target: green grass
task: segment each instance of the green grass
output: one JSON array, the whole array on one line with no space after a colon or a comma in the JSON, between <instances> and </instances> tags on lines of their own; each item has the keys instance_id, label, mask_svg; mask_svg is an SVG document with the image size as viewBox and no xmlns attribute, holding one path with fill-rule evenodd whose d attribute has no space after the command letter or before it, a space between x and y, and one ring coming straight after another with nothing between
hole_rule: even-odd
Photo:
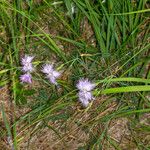
<instances>
[{"instance_id":1,"label":"green grass","mask_svg":"<svg viewBox=\"0 0 150 150\"><path fill-rule=\"evenodd\" d=\"M133 149L146 150L150 149L150 143L144 141L144 136L150 132L149 127L140 121L143 115L150 113L150 102L149 98L150 94L150 47L149 40L150 36L149 15L150 9L148 0L137 0L133 1L123 0L106 0L106 3L101 0L67 0L61 1L45 0L38 2L32 0L28 1L13 0L10 2L5 0L1 0L0 5L0 87L9 86L10 100L7 101L13 106L11 118L7 118L7 114L2 101L1 109L3 121L6 130L2 130L0 136L4 138L8 136L12 138L15 150L20 149L21 144L28 138L28 150L30 146L30 138L46 128L52 130L67 149L65 139L68 135L81 130L91 137L83 143L84 147L78 147L78 150L85 149L97 150L98 149L108 149L112 147L119 150L124 148L119 143L108 134L111 123L116 119L126 117L128 120L128 128L132 134L130 136L130 143L126 145L126 149ZM97 84L93 93L97 99L84 109L78 101L76 83L81 77L88 78ZM24 85L20 83L19 78L21 74L20 65L20 58L26 54L35 55L34 64L37 68L33 75L33 85ZM49 83L40 71L42 64L48 62L55 62L56 68L63 71L63 75L58 82L61 88L57 88ZM18 109L25 109L30 110L18 117ZM69 130L69 125L76 125L76 129ZM59 122L57 129L54 122ZM145 135L140 136L143 131ZM62 126L64 127L62 133Z\"/></svg>"}]
</instances>

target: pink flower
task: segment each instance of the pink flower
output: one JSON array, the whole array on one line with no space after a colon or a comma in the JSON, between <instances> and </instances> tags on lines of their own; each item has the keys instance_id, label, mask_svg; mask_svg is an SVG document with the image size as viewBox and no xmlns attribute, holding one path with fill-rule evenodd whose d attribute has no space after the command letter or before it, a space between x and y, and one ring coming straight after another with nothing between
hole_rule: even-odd
<instances>
[{"instance_id":1,"label":"pink flower","mask_svg":"<svg viewBox=\"0 0 150 150\"><path fill-rule=\"evenodd\" d=\"M43 67L42 72L46 74L46 76L52 84L58 85L57 84L56 78L57 79L59 76L60 78L61 73L55 70L54 69L52 64L45 64Z\"/></svg>"},{"instance_id":2,"label":"pink flower","mask_svg":"<svg viewBox=\"0 0 150 150\"><path fill-rule=\"evenodd\" d=\"M28 73L26 73L22 75L21 74L20 79L22 83L32 83L32 76Z\"/></svg>"},{"instance_id":3,"label":"pink flower","mask_svg":"<svg viewBox=\"0 0 150 150\"><path fill-rule=\"evenodd\" d=\"M78 96L79 96L79 100L85 108L86 107L87 107L89 103L89 101L84 97L80 95L83 93L79 93Z\"/></svg>"},{"instance_id":4,"label":"pink flower","mask_svg":"<svg viewBox=\"0 0 150 150\"><path fill-rule=\"evenodd\" d=\"M23 72L32 72L34 69L32 64L27 64L23 66L22 69Z\"/></svg>"},{"instance_id":5,"label":"pink flower","mask_svg":"<svg viewBox=\"0 0 150 150\"><path fill-rule=\"evenodd\" d=\"M34 56L25 55L22 59L21 62L22 65L26 65L32 63L32 61L34 57Z\"/></svg>"},{"instance_id":6,"label":"pink flower","mask_svg":"<svg viewBox=\"0 0 150 150\"><path fill-rule=\"evenodd\" d=\"M92 83L87 79L80 79L77 84L76 86L79 90L78 97L79 97L79 101L83 104L84 107L87 107L90 101L93 100L94 100L94 98L91 91L92 90L94 89L96 85Z\"/></svg>"},{"instance_id":7,"label":"pink flower","mask_svg":"<svg viewBox=\"0 0 150 150\"><path fill-rule=\"evenodd\" d=\"M90 91L94 89L96 85L92 83L87 79L80 79L77 84L76 87L81 91L86 92Z\"/></svg>"},{"instance_id":8,"label":"pink flower","mask_svg":"<svg viewBox=\"0 0 150 150\"><path fill-rule=\"evenodd\" d=\"M25 55L24 59L23 57L21 61L22 67L22 71L25 72L32 72L34 69L32 63L32 61L34 57L32 56Z\"/></svg>"}]
</instances>

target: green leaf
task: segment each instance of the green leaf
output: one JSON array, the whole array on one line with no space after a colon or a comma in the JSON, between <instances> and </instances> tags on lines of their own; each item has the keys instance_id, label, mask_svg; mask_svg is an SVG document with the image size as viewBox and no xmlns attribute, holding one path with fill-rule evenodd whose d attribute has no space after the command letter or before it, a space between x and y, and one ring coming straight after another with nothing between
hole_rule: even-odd
<instances>
[{"instance_id":1,"label":"green leaf","mask_svg":"<svg viewBox=\"0 0 150 150\"><path fill-rule=\"evenodd\" d=\"M101 94L112 94L117 93L130 92L145 91L150 91L150 85L147 85L143 86L130 86L126 87L112 88L107 89L103 90L102 90Z\"/></svg>"},{"instance_id":2,"label":"green leaf","mask_svg":"<svg viewBox=\"0 0 150 150\"><path fill-rule=\"evenodd\" d=\"M105 83L114 82L138 82L150 84L150 79L146 79L138 78L130 77L128 78L111 78L109 79L107 78L103 80L97 81L97 84L107 82Z\"/></svg>"}]
</instances>

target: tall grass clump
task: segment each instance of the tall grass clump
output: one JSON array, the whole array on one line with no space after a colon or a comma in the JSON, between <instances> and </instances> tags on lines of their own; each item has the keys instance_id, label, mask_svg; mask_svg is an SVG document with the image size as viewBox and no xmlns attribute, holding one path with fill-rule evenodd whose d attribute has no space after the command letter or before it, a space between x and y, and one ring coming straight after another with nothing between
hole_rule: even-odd
<instances>
[{"instance_id":1,"label":"tall grass clump","mask_svg":"<svg viewBox=\"0 0 150 150\"><path fill-rule=\"evenodd\" d=\"M0 7L0 96L1 104L0 108L1 112L0 119L0 145L0 149L41 149L92 150L129 149L150 150L150 124L149 120L150 116L150 40L149 32L150 32L149 20L150 4L148 0L64 0L32 0L28 1L12 0L0 0Z\"/></svg>"}]
</instances>

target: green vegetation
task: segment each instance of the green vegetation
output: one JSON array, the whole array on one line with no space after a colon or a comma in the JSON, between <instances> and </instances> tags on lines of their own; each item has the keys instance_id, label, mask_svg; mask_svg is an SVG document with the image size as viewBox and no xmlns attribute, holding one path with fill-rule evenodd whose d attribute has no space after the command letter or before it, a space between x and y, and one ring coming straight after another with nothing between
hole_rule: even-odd
<instances>
[{"instance_id":1,"label":"green vegetation","mask_svg":"<svg viewBox=\"0 0 150 150\"><path fill-rule=\"evenodd\" d=\"M45 129L49 132L54 132L58 140L52 143L58 142L62 142L62 149L68 149L67 146L66 138L78 132L85 133L87 138L81 142L83 146L77 146L77 150L108 150L112 148L119 150L124 149L129 149L150 150L150 122L146 123L143 120L144 116L150 116L150 27L149 23L150 1L148 0L86 0L38 0L0 0L0 94L4 87L8 87L8 99L1 97L1 105L0 107L2 119L0 122L4 128L0 126L0 138L10 138L8 145L16 150L21 149L21 145L26 142L28 143L26 148L32 150L30 140L36 135ZM93 92L95 99L87 108L83 108L81 103L79 103L77 95L76 82L82 78L88 78L97 85ZM32 84L21 84L19 78L22 73L20 63L21 59L25 54L34 55L33 63L36 68L33 74L33 80ZM48 62L53 62L57 70L63 70L61 78L58 81L59 87L52 85L44 76L41 72L42 65ZM114 122L120 119L127 120L128 136L124 147L118 139L113 136L110 130ZM11 114L7 112L5 106L7 103ZM74 137L76 141L79 137Z\"/></svg>"}]
</instances>

